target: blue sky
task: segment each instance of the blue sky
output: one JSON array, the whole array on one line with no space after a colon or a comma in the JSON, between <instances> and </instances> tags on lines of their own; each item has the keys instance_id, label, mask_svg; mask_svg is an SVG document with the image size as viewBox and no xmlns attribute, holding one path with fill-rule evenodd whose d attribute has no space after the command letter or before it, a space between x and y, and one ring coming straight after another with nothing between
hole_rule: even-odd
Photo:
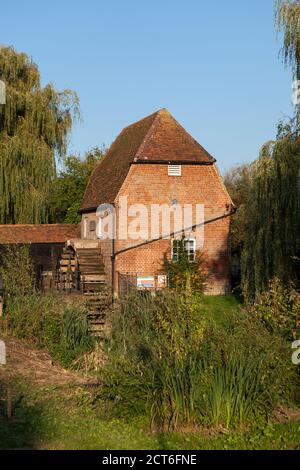
<instances>
[{"instance_id":1,"label":"blue sky","mask_svg":"<svg viewBox=\"0 0 300 470\"><path fill-rule=\"evenodd\" d=\"M279 55L281 40L274 29L274 0L94 0L16 1L1 3L1 28L0 42L28 53L39 66L43 84L52 81L58 89L71 88L77 91L80 99L83 122L74 128L69 148L70 152L81 153L97 145L109 145L123 127L163 107L167 108L176 118L217 160L222 173L237 163L255 160L262 144L275 136L276 124L281 117L292 115L291 94L291 73L283 67Z\"/></svg>"}]
</instances>

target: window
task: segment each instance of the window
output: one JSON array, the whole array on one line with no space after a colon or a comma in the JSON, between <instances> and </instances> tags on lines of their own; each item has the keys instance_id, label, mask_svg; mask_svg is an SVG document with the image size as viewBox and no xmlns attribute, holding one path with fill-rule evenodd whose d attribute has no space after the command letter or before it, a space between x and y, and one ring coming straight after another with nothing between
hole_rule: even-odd
<instances>
[{"instance_id":1,"label":"window","mask_svg":"<svg viewBox=\"0 0 300 470\"><path fill-rule=\"evenodd\" d=\"M195 239L191 239L179 240L174 239L173 241L172 239L172 259L175 263L176 262L178 261L180 256L180 252L182 248L182 243L184 243L184 250L187 252L189 261L191 262L195 261L196 253L196 241Z\"/></svg>"},{"instance_id":2,"label":"window","mask_svg":"<svg viewBox=\"0 0 300 470\"><path fill-rule=\"evenodd\" d=\"M181 165L170 164L169 166L168 164L168 176L181 176Z\"/></svg>"},{"instance_id":3,"label":"window","mask_svg":"<svg viewBox=\"0 0 300 470\"><path fill-rule=\"evenodd\" d=\"M89 222L89 231L92 232L96 231L96 221L93 220Z\"/></svg>"}]
</instances>

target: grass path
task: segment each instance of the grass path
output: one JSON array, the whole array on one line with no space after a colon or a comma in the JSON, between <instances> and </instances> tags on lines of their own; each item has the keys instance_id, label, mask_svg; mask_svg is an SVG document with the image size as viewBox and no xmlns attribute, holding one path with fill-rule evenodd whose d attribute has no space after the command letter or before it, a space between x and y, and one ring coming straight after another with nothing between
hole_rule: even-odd
<instances>
[{"instance_id":1,"label":"grass path","mask_svg":"<svg viewBox=\"0 0 300 470\"><path fill-rule=\"evenodd\" d=\"M4 341L6 345L7 359L7 365L0 367L0 378L18 377L30 382L40 387L50 385L83 384L88 381L85 377L63 368L59 365L54 363L51 357L46 351L33 349L23 342L15 338L0 336L0 339Z\"/></svg>"}]
</instances>

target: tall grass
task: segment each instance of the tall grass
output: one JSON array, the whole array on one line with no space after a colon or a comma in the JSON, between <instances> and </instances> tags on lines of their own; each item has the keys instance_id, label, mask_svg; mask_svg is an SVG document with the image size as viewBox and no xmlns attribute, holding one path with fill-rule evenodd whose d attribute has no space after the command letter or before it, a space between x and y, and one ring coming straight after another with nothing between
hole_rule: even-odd
<instances>
[{"instance_id":1,"label":"tall grass","mask_svg":"<svg viewBox=\"0 0 300 470\"><path fill-rule=\"evenodd\" d=\"M83 305L77 300L73 305L61 296L52 294L43 294L36 290L34 283L34 271L27 246L22 247L14 246L8 248L2 253L0 273L4 281L5 291L5 319L1 321L0 326L7 328L9 332L19 338L24 339L34 346L41 347L47 347L54 358L58 360L65 366L70 366L77 357L92 349L94 342L88 330L87 313Z\"/></svg>"},{"instance_id":2,"label":"tall grass","mask_svg":"<svg viewBox=\"0 0 300 470\"><path fill-rule=\"evenodd\" d=\"M129 296L122 304L113 322L113 333L111 341L107 345L108 361L103 371L106 386L101 393L112 399L121 413L148 413L152 427L163 429L177 429L180 425L195 424L226 427L251 424L256 420L267 420L278 402L288 398L293 379L293 372L290 362L290 351L281 338L272 336L258 320L239 314L236 319L229 315L226 325L218 327L203 314L201 300L167 291L156 297Z\"/></svg>"},{"instance_id":3,"label":"tall grass","mask_svg":"<svg viewBox=\"0 0 300 470\"><path fill-rule=\"evenodd\" d=\"M262 364L262 360L248 361L245 357L237 358L233 357L228 363L221 366L214 367L207 387L207 393L203 402L203 408L201 412L203 416L203 420L214 426L224 425L227 427L237 425L247 424L254 419L260 419L268 414L271 408L271 399L268 387L264 387L264 373Z\"/></svg>"}]
</instances>

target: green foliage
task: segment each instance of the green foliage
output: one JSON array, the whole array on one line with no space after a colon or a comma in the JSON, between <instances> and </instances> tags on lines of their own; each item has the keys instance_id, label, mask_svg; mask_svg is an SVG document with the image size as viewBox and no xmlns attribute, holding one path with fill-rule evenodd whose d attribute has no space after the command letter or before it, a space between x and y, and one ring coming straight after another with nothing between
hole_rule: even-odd
<instances>
[{"instance_id":1,"label":"green foliage","mask_svg":"<svg viewBox=\"0 0 300 470\"><path fill-rule=\"evenodd\" d=\"M2 278L5 289L5 294L7 298L11 298L15 296L20 296L30 294L34 292L34 270L29 253L29 245L8 245L3 247L0 256L0 277Z\"/></svg>"},{"instance_id":2,"label":"green foliage","mask_svg":"<svg viewBox=\"0 0 300 470\"><path fill-rule=\"evenodd\" d=\"M209 432L200 428L190 428L174 433L149 433L149 428L144 417L131 416L125 419L119 416L114 416L109 408L107 402L101 402L98 407L93 398L92 391L80 388L55 386L47 383L44 387L29 386L19 380L18 387L15 392L15 397L13 409L15 418L9 420L3 416L0 420L0 449L12 449L91 450L99 451L101 449L121 450L140 449L175 451L190 450L239 450L264 450L268 449L275 450L299 449L300 423L299 418L290 419L286 422L271 422L262 426L256 425L253 430L238 429L225 432L222 428L219 432ZM5 402L0 400L0 413L3 406ZM0 392L1 398L5 398L6 391L4 388L2 397Z\"/></svg>"},{"instance_id":3,"label":"green foliage","mask_svg":"<svg viewBox=\"0 0 300 470\"><path fill-rule=\"evenodd\" d=\"M204 254L199 251L197 251L195 259L191 260L190 255L185 247L185 238L177 240L177 254L178 258L177 260L169 259L168 253L164 253L164 269L167 275L168 280L168 284L171 289L175 289L180 292L196 292L203 293L207 284L208 276L208 271Z\"/></svg>"},{"instance_id":4,"label":"green foliage","mask_svg":"<svg viewBox=\"0 0 300 470\"><path fill-rule=\"evenodd\" d=\"M32 344L38 347L44 347L43 331L44 316L46 312L52 314L53 310L53 302L51 298L47 296L42 296L35 292L33 293L20 296L19 295L8 298L6 302L6 306L5 310L8 329L13 335L21 339L25 339Z\"/></svg>"},{"instance_id":5,"label":"green foliage","mask_svg":"<svg viewBox=\"0 0 300 470\"><path fill-rule=\"evenodd\" d=\"M87 313L83 308L79 309L78 307L72 306L65 309L62 316L61 331L60 344L59 342L60 351L60 355L64 360L62 362L66 365L70 364L78 357L91 350L94 344L94 341L89 333L88 326Z\"/></svg>"},{"instance_id":6,"label":"green foliage","mask_svg":"<svg viewBox=\"0 0 300 470\"><path fill-rule=\"evenodd\" d=\"M210 424L214 426L225 424L227 428L232 425L245 424L250 422L253 418L257 419L262 410L262 406L266 403L263 401L269 398L268 388L262 387L263 381L263 374L260 360L251 362L245 358L237 358L233 357L227 364L213 368L207 380L206 389L206 393L202 409L203 417Z\"/></svg>"},{"instance_id":7,"label":"green foliage","mask_svg":"<svg viewBox=\"0 0 300 470\"><path fill-rule=\"evenodd\" d=\"M266 144L263 148L259 160L256 162L251 192L251 196L247 202L248 214L244 232L242 260L242 277L243 291L246 299L253 299L268 288L269 280L276 276L286 285L292 281L297 285L300 281L300 220L299 216L300 210L300 141L297 131L288 126L280 125L279 130L278 141Z\"/></svg>"},{"instance_id":8,"label":"green foliage","mask_svg":"<svg viewBox=\"0 0 300 470\"><path fill-rule=\"evenodd\" d=\"M76 156L69 156L63 159L64 166L57 178L54 181L49 201L51 212L51 221L54 223L80 223L80 217L79 211L83 197L90 175L103 156L105 152L104 148L100 149L96 148L87 153L83 159Z\"/></svg>"},{"instance_id":9,"label":"green foliage","mask_svg":"<svg viewBox=\"0 0 300 470\"><path fill-rule=\"evenodd\" d=\"M270 334L259 320L241 312L236 316L224 314L224 321L219 324L205 314L202 302L199 297L181 296L171 291L163 293L157 297L142 298L138 296L131 296L124 301L113 323L113 335L107 349L108 361L103 371L105 384L102 395L113 400L120 413L147 413L153 426L163 429L173 429L181 425L191 424L226 427L251 424L254 420L263 422L270 417L276 405L292 397L293 389L296 382L295 369L292 365L290 349L281 338Z\"/></svg>"},{"instance_id":10,"label":"green foliage","mask_svg":"<svg viewBox=\"0 0 300 470\"><path fill-rule=\"evenodd\" d=\"M235 167L227 172L224 177L224 183L237 210L231 217L231 252L233 256L237 256L240 258L245 236L245 228L248 218L248 201L250 200L252 192L252 181L254 170L254 164L243 164Z\"/></svg>"},{"instance_id":11,"label":"green foliage","mask_svg":"<svg viewBox=\"0 0 300 470\"><path fill-rule=\"evenodd\" d=\"M58 360L64 367L70 367L76 358L92 349L94 342L88 331L87 319L86 312L83 306L70 306L65 304L60 297L42 294L36 292L30 295L11 297L6 305L6 319L8 331L18 338L23 339L36 347L41 348L46 347L54 359Z\"/></svg>"},{"instance_id":12,"label":"green foliage","mask_svg":"<svg viewBox=\"0 0 300 470\"><path fill-rule=\"evenodd\" d=\"M202 371L199 389L199 412L204 423L225 426L250 425L254 422L262 424L271 417L273 411L278 404L286 403L295 398L298 380L295 368L291 363L290 356L290 345L286 344L279 336L271 335L257 319L244 314L237 317L227 316L227 322L219 328L209 328L202 346Z\"/></svg>"},{"instance_id":13,"label":"green foliage","mask_svg":"<svg viewBox=\"0 0 300 470\"><path fill-rule=\"evenodd\" d=\"M38 68L26 54L16 52L12 47L0 47L0 79L6 84L6 105L0 105L0 185L1 189L0 208L0 223L40 223L48 220L48 206L47 201L55 174L55 154L61 156L65 154L67 145L67 139L72 127L73 119L79 115L77 95L69 89L58 93L50 83L43 88L40 84L40 74Z\"/></svg>"},{"instance_id":14,"label":"green foliage","mask_svg":"<svg viewBox=\"0 0 300 470\"><path fill-rule=\"evenodd\" d=\"M298 0L275 0L277 24L279 31L283 31L284 37L284 43L282 51L284 61L286 65L291 65L292 67L295 78L300 79L300 6Z\"/></svg>"},{"instance_id":15,"label":"green foliage","mask_svg":"<svg viewBox=\"0 0 300 470\"><path fill-rule=\"evenodd\" d=\"M70 305L61 296L39 293L34 287L34 275L29 255L29 250L27 246L21 247L8 247L2 256L2 265L0 274L4 281L5 295L5 323L8 331L18 338L22 339L39 348L46 347L54 358L58 360L65 366L70 366L77 357L91 350L94 344L88 330L87 313L83 304Z\"/></svg>"},{"instance_id":16,"label":"green foliage","mask_svg":"<svg viewBox=\"0 0 300 470\"><path fill-rule=\"evenodd\" d=\"M185 415L189 413L192 397L190 393L189 376L192 370L191 364L196 362L197 346L203 334L203 329L195 315L195 301L185 296L180 296L165 291L156 297L148 296L130 296L121 304L120 309L116 314L113 324L113 334L107 353L110 358L104 370L106 381L106 391L108 396L115 399L117 404L126 405L128 409L141 411L147 403L153 424L161 426L175 426L183 407ZM176 386L170 386L176 380Z\"/></svg>"},{"instance_id":17,"label":"green foliage","mask_svg":"<svg viewBox=\"0 0 300 470\"><path fill-rule=\"evenodd\" d=\"M247 306L247 311L261 320L270 332L275 332L281 334L291 340L295 336L296 330L300 325L300 294L291 286L285 288L278 278L274 278L270 282L269 288L266 292L262 293L254 303Z\"/></svg>"}]
</instances>

